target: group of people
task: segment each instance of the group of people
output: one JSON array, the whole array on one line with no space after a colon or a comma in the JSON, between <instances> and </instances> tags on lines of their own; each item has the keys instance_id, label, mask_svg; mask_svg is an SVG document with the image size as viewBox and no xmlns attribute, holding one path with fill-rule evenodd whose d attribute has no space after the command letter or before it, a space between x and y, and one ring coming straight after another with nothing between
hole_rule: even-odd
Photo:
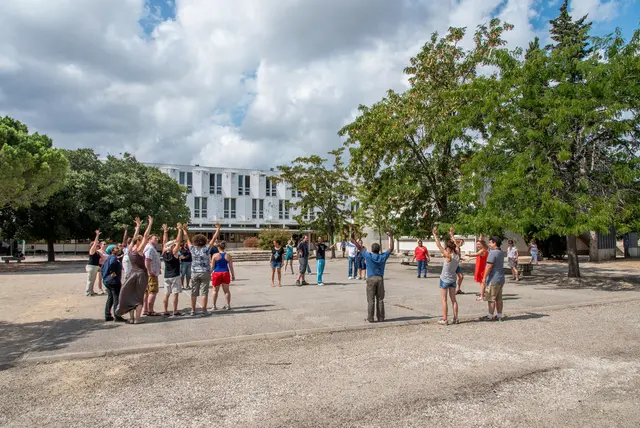
<instances>
[{"instance_id":1,"label":"group of people","mask_svg":"<svg viewBox=\"0 0 640 428\"><path fill-rule=\"evenodd\" d=\"M142 316L159 316L154 307L160 284L159 279L164 262L164 279L163 317L183 316L178 309L179 296L185 290L190 290L191 304L191 316L207 316L209 288L213 288L212 307L216 311L220 287L225 295L224 310L231 310L230 283L236 279L232 255L226 251L226 243L218 240L221 225L216 224L216 231L210 240L201 234L190 237L186 224L176 224L177 237L170 240L167 225L163 224L162 250L158 254L159 236L150 233L154 220L150 215L145 232L140 236L141 220L136 217L134 235L128 239L125 226L122 244L107 245L99 240L100 234L98 229L89 251L86 296L94 295L94 284L98 278L98 294L107 294L104 320L137 324L144 322ZM348 276L350 280L365 279L368 309L366 322L383 321L385 317L384 304L384 272L387 260L394 249L393 235L389 234L389 250L381 253L381 244L374 243L369 252L353 233L348 241L344 239L340 244L348 259ZM488 245L481 235L476 242L476 252L466 256L476 259L474 278L481 286L477 301L488 301L488 320L503 318L504 252L500 249L501 239L496 236L490 238ZM282 264L287 272L289 266L293 275L294 247L297 251L299 271L295 284L299 286L307 285L306 276L310 272L309 257L312 247L316 255L317 285L323 286L326 252L335 248L337 244L327 245L322 237L311 243L305 234L297 245L290 240L284 248L280 240L274 240L270 258L271 287L282 286ZM450 301L453 313L452 324L459 323L457 295L465 293L460 289L464 278L460 265L463 258L460 249L464 241L456 239L453 227L449 232L449 239L443 244L437 235L437 227L433 229L436 244L444 259L440 279L442 318L439 323L445 325L449 324L448 309ZM413 259L417 262L418 278L426 278L431 255L421 240L417 243ZM518 263L519 253L510 239L506 259L515 280L519 280ZM539 263L536 241L529 243L531 262ZM199 297L201 310L197 311Z\"/></svg>"},{"instance_id":2,"label":"group of people","mask_svg":"<svg viewBox=\"0 0 640 428\"><path fill-rule=\"evenodd\" d=\"M178 309L178 299L183 290L190 290L191 304L191 316L206 316L211 313L207 311L210 283L213 288L213 310L217 310L218 293L221 287L225 296L224 310L231 310L230 282L236 279L232 256L226 250L226 243L218 240L221 225L216 224L216 231L209 242L203 234L197 234L191 238L186 225L176 224L177 237L170 241L167 224L163 224L162 251L158 253L159 236L150 233L154 219L149 215L145 233L140 236L141 220L136 216L134 235L128 239L125 225L122 243L109 245L99 241L100 231L97 231L89 252L89 262L87 266L87 281L86 296L94 295L94 285L98 277L98 294L105 294L103 287L107 290L107 301L105 305L105 321L128 322L132 324L144 323L142 316L161 316L154 309L160 284L159 279L164 262L164 272L163 283L165 290L163 302L164 309L163 316L170 317L183 315ZM201 299L201 312L197 312L198 297ZM172 310L169 310L169 299L172 299ZM128 321L122 316L129 314Z\"/></svg>"}]
</instances>

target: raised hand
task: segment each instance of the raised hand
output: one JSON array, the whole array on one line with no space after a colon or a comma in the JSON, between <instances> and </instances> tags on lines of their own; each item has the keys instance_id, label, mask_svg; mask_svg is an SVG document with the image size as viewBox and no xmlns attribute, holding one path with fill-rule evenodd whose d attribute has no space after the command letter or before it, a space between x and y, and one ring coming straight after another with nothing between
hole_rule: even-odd
<instances>
[{"instance_id":1,"label":"raised hand","mask_svg":"<svg viewBox=\"0 0 640 428\"><path fill-rule=\"evenodd\" d=\"M219 231L220 227L221 227L219 222L216 222L216 227Z\"/></svg>"},{"instance_id":2,"label":"raised hand","mask_svg":"<svg viewBox=\"0 0 640 428\"><path fill-rule=\"evenodd\" d=\"M434 236L436 235L438 231L438 227L436 226L434 226L432 230L432 232Z\"/></svg>"},{"instance_id":3,"label":"raised hand","mask_svg":"<svg viewBox=\"0 0 640 428\"><path fill-rule=\"evenodd\" d=\"M140 220L140 217L137 217L132 220L136 223L136 226L140 226L142 224L142 220Z\"/></svg>"},{"instance_id":4,"label":"raised hand","mask_svg":"<svg viewBox=\"0 0 640 428\"><path fill-rule=\"evenodd\" d=\"M449 234L453 237L455 234L454 228L452 226L449 230Z\"/></svg>"},{"instance_id":5,"label":"raised hand","mask_svg":"<svg viewBox=\"0 0 640 428\"><path fill-rule=\"evenodd\" d=\"M153 224L153 218L150 214L148 217L148 221L149 225Z\"/></svg>"},{"instance_id":6,"label":"raised hand","mask_svg":"<svg viewBox=\"0 0 640 428\"><path fill-rule=\"evenodd\" d=\"M98 229L94 232L96 233L96 237L98 237L101 233L102 232Z\"/></svg>"},{"instance_id":7,"label":"raised hand","mask_svg":"<svg viewBox=\"0 0 640 428\"><path fill-rule=\"evenodd\" d=\"M181 223L177 223L176 228L178 231L182 228L182 224Z\"/></svg>"},{"instance_id":8,"label":"raised hand","mask_svg":"<svg viewBox=\"0 0 640 428\"><path fill-rule=\"evenodd\" d=\"M123 226L123 230L126 231L127 231L128 227L125 223Z\"/></svg>"},{"instance_id":9,"label":"raised hand","mask_svg":"<svg viewBox=\"0 0 640 428\"><path fill-rule=\"evenodd\" d=\"M161 226L163 231L166 232L167 232L168 228L167 229L167 224L162 224L162 226Z\"/></svg>"}]
</instances>

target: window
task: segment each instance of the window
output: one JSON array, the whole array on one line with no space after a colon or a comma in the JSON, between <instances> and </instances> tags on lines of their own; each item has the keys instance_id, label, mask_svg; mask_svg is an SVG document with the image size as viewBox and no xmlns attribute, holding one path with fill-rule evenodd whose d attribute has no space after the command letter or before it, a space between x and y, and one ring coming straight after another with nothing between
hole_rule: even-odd
<instances>
[{"instance_id":1,"label":"window","mask_svg":"<svg viewBox=\"0 0 640 428\"><path fill-rule=\"evenodd\" d=\"M187 189L190 193L192 191L193 177L193 176L192 172L187 172L186 175L186 183Z\"/></svg>"},{"instance_id":2,"label":"window","mask_svg":"<svg viewBox=\"0 0 640 428\"><path fill-rule=\"evenodd\" d=\"M351 212L355 212L359 210L359 206L360 206L359 202L352 202L351 205Z\"/></svg>"},{"instance_id":3,"label":"window","mask_svg":"<svg viewBox=\"0 0 640 428\"><path fill-rule=\"evenodd\" d=\"M236 218L236 199L230 198L225 198L224 201L224 218L232 218L230 219Z\"/></svg>"},{"instance_id":4,"label":"window","mask_svg":"<svg viewBox=\"0 0 640 428\"><path fill-rule=\"evenodd\" d=\"M179 173L179 184L181 185L185 185L185 172L181 171Z\"/></svg>"},{"instance_id":5,"label":"window","mask_svg":"<svg viewBox=\"0 0 640 428\"><path fill-rule=\"evenodd\" d=\"M314 211L312 210L310 210L306 212L304 216L305 221L314 221L316 217L316 215Z\"/></svg>"},{"instance_id":6,"label":"window","mask_svg":"<svg viewBox=\"0 0 640 428\"><path fill-rule=\"evenodd\" d=\"M253 199L252 202L252 218L255 219L264 219L264 200L262 199Z\"/></svg>"},{"instance_id":7,"label":"window","mask_svg":"<svg viewBox=\"0 0 640 428\"><path fill-rule=\"evenodd\" d=\"M194 200L194 218L207 218L207 202L208 202L206 197L195 197Z\"/></svg>"},{"instance_id":8,"label":"window","mask_svg":"<svg viewBox=\"0 0 640 428\"><path fill-rule=\"evenodd\" d=\"M275 197L276 195L276 182L272 179L270 177L266 177L266 196L269 197Z\"/></svg>"},{"instance_id":9,"label":"window","mask_svg":"<svg viewBox=\"0 0 640 428\"><path fill-rule=\"evenodd\" d=\"M186 185L188 191L191 192L192 188L193 176L192 172L188 172L180 171L179 174L179 179L178 181L180 185L184 186ZM186 176L186 181L185 179Z\"/></svg>"},{"instance_id":10,"label":"window","mask_svg":"<svg viewBox=\"0 0 640 428\"><path fill-rule=\"evenodd\" d=\"M250 176L248 175L238 175L238 195L240 196L245 195L249 195L250 193Z\"/></svg>"},{"instance_id":11,"label":"window","mask_svg":"<svg viewBox=\"0 0 640 428\"><path fill-rule=\"evenodd\" d=\"M292 197L297 198L302 198L302 191L299 190L294 187L293 186L291 190L292 194Z\"/></svg>"},{"instance_id":12,"label":"window","mask_svg":"<svg viewBox=\"0 0 640 428\"><path fill-rule=\"evenodd\" d=\"M288 201L283 200L279 200L279 219L289 219L289 208Z\"/></svg>"},{"instance_id":13,"label":"window","mask_svg":"<svg viewBox=\"0 0 640 428\"><path fill-rule=\"evenodd\" d=\"M222 173L216 174L211 173L209 176L209 193L212 194L217 195L221 195L222 193Z\"/></svg>"}]
</instances>

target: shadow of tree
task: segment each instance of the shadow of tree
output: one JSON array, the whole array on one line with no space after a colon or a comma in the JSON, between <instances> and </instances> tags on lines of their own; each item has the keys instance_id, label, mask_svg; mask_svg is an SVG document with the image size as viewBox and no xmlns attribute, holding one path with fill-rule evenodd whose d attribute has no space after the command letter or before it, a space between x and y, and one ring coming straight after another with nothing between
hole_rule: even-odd
<instances>
[{"instance_id":1,"label":"shadow of tree","mask_svg":"<svg viewBox=\"0 0 640 428\"><path fill-rule=\"evenodd\" d=\"M51 320L29 323L12 323L0 321L0 371L12 367L26 354L33 352L55 351L64 348L70 343L96 329L106 329L117 328L117 325L94 319L81 318L77 319Z\"/></svg>"},{"instance_id":2,"label":"shadow of tree","mask_svg":"<svg viewBox=\"0 0 640 428\"><path fill-rule=\"evenodd\" d=\"M31 275L54 274L68 274L81 273L85 272L86 262L77 262L72 262L35 263L5 264L0 264L0 272L3 275Z\"/></svg>"},{"instance_id":3,"label":"shadow of tree","mask_svg":"<svg viewBox=\"0 0 640 428\"><path fill-rule=\"evenodd\" d=\"M605 264L601 265L591 264L581 268L581 278L567 278L566 266L562 265L541 266L536 268L534 275L523 279L519 284L526 285L543 286L543 289L552 289L556 288L567 289L592 289L606 291L640 291L640 275L627 271L621 269L615 270Z\"/></svg>"}]
</instances>

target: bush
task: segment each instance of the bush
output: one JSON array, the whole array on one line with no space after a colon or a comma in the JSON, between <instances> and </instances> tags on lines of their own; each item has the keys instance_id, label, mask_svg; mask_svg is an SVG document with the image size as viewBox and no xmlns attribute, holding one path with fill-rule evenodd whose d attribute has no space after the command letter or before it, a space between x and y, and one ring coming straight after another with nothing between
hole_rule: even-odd
<instances>
[{"instance_id":1,"label":"bush","mask_svg":"<svg viewBox=\"0 0 640 428\"><path fill-rule=\"evenodd\" d=\"M258 237L259 241L259 248L263 250L267 250L271 249L273 240L278 240L281 242L282 246L286 246L287 242L291 239L291 234L285 231L276 229L268 229L261 231Z\"/></svg>"},{"instance_id":2,"label":"bush","mask_svg":"<svg viewBox=\"0 0 640 428\"><path fill-rule=\"evenodd\" d=\"M243 241L243 246L246 248L258 248L259 244L259 238L257 237L249 237Z\"/></svg>"}]
</instances>

